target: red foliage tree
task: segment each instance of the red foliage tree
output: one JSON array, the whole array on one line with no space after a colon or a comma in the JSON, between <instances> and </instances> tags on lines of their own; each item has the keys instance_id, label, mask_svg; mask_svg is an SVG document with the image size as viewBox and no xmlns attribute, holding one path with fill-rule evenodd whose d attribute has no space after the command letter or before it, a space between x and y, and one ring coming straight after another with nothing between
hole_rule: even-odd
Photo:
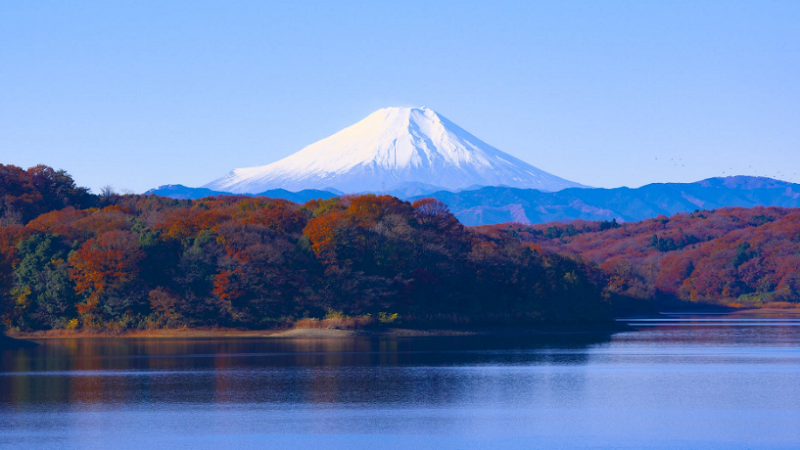
<instances>
[{"instance_id":1,"label":"red foliage tree","mask_svg":"<svg viewBox=\"0 0 800 450\"><path fill-rule=\"evenodd\" d=\"M128 285L137 279L139 271L138 263L142 259L143 254L139 247L137 239L133 233L126 231L110 231L99 236L88 240L76 251L69 257L70 269L70 278L75 284L76 293L84 297L86 301L77 305L78 312L84 316L84 322L88 325L96 324L102 301L107 294L112 291L120 292Z\"/></svg>"}]
</instances>

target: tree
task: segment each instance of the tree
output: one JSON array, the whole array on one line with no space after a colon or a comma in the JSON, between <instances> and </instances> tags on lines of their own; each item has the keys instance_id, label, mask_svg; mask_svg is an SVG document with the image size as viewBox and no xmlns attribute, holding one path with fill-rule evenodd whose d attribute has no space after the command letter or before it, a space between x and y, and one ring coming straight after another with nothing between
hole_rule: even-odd
<instances>
[{"instance_id":1,"label":"tree","mask_svg":"<svg viewBox=\"0 0 800 450\"><path fill-rule=\"evenodd\" d=\"M18 260L18 256L17 243L22 240L30 236L30 231L19 225L0 226L0 328L12 326L19 318L19 312L16 306L15 298L11 294L14 282L14 266Z\"/></svg>"},{"instance_id":2,"label":"tree","mask_svg":"<svg viewBox=\"0 0 800 450\"><path fill-rule=\"evenodd\" d=\"M95 199L86 188L77 187L69 174L62 170L55 170L45 165L38 165L25 170L12 165L0 165L0 225L23 224L43 213L69 206L81 208L89 207L94 203Z\"/></svg>"},{"instance_id":3,"label":"tree","mask_svg":"<svg viewBox=\"0 0 800 450\"><path fill-rule=\"evenodd\" d=\"M20 242L17 246L20 260L15 269L15 279L14 295L24 321L21 325L36 328L53 328L60 327L74 316L75 293L73 285L69 278L67 256L70 248L58 235L37 234Z\"/></svg>"},{"instance_id":4,"label":"tree","mask_svg":"<svg viewBox=\"0 0 800 450\"><path fill-rule=\"evenodd\" d=\"M75 283L75 292L85 300L76 306L86 326L96 326L100 320L118 317L123 313L141 308L143 302L142 295L137 286L139 270L138 264L143 255L135 235L128 231L110 231L87 241L69 257L70 270L69 268L70 279Z\"/></svg>"}]
</instances>

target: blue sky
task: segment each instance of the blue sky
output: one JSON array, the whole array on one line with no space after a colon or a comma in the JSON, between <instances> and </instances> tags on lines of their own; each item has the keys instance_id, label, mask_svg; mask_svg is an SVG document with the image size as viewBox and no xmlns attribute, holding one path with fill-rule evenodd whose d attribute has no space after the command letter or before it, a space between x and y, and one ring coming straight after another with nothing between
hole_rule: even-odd
<instances>
[{"instance_id":1,"label":"blue sky","mask_svg":"<svg viewBox=\"0 0 800 450\"><path fill-rule=\"evenodd\" d=\"M613 187L668 181L685 182L735 173L772 176L800 183L800 1L471 2L467 1L339 2L195 1L0 1L0 163L30 166L41 162L71 172L80 184L96 190L105 184L138 192L163 184L203 185L233 168L268 164L357 121L385 106L428 106L492 145L555 174L590 186Z\"/></svg>"}]
</instances>

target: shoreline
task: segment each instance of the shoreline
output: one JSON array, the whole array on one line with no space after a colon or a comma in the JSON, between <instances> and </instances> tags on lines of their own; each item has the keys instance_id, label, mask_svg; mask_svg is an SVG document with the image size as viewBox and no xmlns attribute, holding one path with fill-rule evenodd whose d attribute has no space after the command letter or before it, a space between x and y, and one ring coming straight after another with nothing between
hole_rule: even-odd
<instances>
[{"instance_id":1,"label":"shoreline","mask_svg":"<svg viewBox=\"0 0 800 450\"><path fill-rule=\"evenodd\" d=\"M302 327L298 328L282 328L255 330L228 328L184 328L141 330L131 330L120 332L77 330L50 330L27 332L8 332L0 335L0 348L19 347L36 340L77 339L166 339L273 338L293 338L316 339L367 337L375 338L485 336L521 336L571 334L609 334L635 330L623 321L634 320L638 317L619 316L613 323L600 324L511 326L407 328L368 328L354 329ZM667 316L671 314L712 314L721 316L796 315L800 316L800 308L781 309L775 308L752 308L722 312L665 311L649 317Z\"/></svg>"},{"instance_id":2,"label":"shoreline","mask_svg":"<svg viewBox=\"0 0 800 450\"><path fill-rule=\"evenodd\" d=\"M721 311L717 310L685 310L663 311L658 312L655 316L666 315L674 315L678 314L683 315L716 315L725 316L748 315L800 315L800 308L744 308L742 309L738 309ZM617 319L626 319L632 316L622 316Z\"/></svg>"},{"instance_id":3,"label":"shoreline","mask_svg":"<svg viewBox=\"0 0 800 450\"><path fill-rule=\"evenodd\" d=\"M355 329L315 328L299 328L256 330L248 330L217 328L202 328L135 330L117 333L90 331L54 330L27 332L7 332L6 336L10 339L25 341L33 340L80 339L192 339L215 338L302 338L315 339L369 337L447 337L470 336L523 336L569 334L609 334L633 329L622 323L617 322L606 324L490 327L432 328L377 328Z\"/></svg>"},{"instance_id":4,"label":"shoreline","mask_svg":"<svg viewBox=\"0 0 800 450\"><path fill-rule=\"evenodd\" d=\"M731 314L756 315L800 315L800 308L785 308L787 309L779 308L753 308L749 309L737 310L730 313Z\"/></svg>"}]
</instances>

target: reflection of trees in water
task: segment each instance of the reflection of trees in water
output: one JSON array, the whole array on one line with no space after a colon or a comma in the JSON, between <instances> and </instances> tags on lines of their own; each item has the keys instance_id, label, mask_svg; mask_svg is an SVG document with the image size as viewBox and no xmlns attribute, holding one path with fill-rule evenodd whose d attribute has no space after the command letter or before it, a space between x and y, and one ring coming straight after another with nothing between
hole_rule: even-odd
<instances>
[{"instance_id":1,"label":"reflection of trees in water","mask_svg":"<svg viewBox=\"0 0 800 450\"><path fill-rule=\"evenodd\" d=\"M632 344L642 341L651 341L678 346L708 346L721 345L750 346L756 343L775 345L795 345L800 339L800 327L780 321L792 321L797 319L798 315L788 314L755 314L695 315L666 315L661 318L650 321L632 320L629 325L641 332L618 334L612 340L615 344L624 343ZM768 321L758 321L764 318Z\"/></svg>"},{"instance_id":2,"label":"reflection of trees in water","mask_svg":"<svg viewBox=\"0 0 800 450\"><path fill-rule=\"evenodd\" d=\"M450 404L497 396L508 396L512 390L521 402L527 396L542 395L549 382L547 369L533 374L517 368L572 365L579 366L587 363L586 347L610 341L606 335L565 334L540 336L317 339L71 339L48 341L37 347L6 351L0 361L0 372L11 372L0 385L0 404L28 405L45 403L80 404L192 403L379 404ZM498 367L505 372L497 377Z\"/></svg>"}]
</instances>

